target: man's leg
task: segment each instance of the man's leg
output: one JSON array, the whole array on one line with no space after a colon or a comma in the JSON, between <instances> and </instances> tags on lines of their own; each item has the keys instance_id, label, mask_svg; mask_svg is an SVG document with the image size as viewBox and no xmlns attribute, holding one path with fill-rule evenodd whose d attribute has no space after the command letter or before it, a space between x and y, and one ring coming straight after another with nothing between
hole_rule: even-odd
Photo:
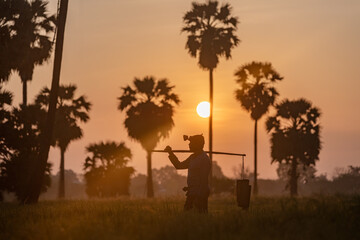
<instances>
[{"instance_id":1,"label":"man's leg","mask_svg":"<svg viewBox=\"0 0 360 240\"><path fill-rule=\"evenodd\" d=\"M192 196L187 196L186 199L184 206L184 211L187 211L192 209L193 207L194 201L194 197Z\"/></svg>"},{"instance_id":2,"label":"man's leg","mask_svg":"<svg viewBox=\"0 0 360 240\"><path fill-rule=\"evenodd\" d=\"M201 213L207 213L208 211L208 197L206 196L207 197L203 196L205 197L200 196L202 197L196 197L195 202L194 200L194 204L197 210Z\"/></svg>"}]
</instances>

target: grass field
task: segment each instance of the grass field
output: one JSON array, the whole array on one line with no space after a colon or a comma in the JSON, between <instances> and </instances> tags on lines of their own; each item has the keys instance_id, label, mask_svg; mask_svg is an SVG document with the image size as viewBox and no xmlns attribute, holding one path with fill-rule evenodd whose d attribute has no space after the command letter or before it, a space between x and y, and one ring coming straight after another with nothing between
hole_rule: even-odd
<instances>
[{"instance_id":1,"label":"grass field","mask_svg":"<svg viewBox=\"0 0 360 240\"><path fill-rule=\"evenodd\" d=\"M152 199L132 199L61 201L44 201L36 205L20 206L14 203L0 203L0 239L34 239L38 240L45 239L187 239L360 239L360 196L335 196L329 197L320 196L308 198L258 198L252 199L250 209L246 211L239 209L232 198L211 198L209 202L209 214L205 215L194 212L182 212L184 198Z\"/></svg>"}]
</instances>

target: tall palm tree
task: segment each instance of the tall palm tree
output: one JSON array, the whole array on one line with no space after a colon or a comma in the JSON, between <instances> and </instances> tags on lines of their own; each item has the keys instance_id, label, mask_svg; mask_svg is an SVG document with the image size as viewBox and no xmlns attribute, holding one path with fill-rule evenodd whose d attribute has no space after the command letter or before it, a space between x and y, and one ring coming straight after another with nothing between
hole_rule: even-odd
<instances>
[{"instance_id":1,"label":"tall palm tree","mask_svg":"<svg viewBox=\"0 0 360 240\"><path fill-rule=\"evenodd\" d=\"M147 153L147 197L154 197L152 176L151 157L151 152L156 146L160 139L168 137L170 131L174 125L173 117L174 111L174 106L179 104L180 102L178 95L172 92L174 86L169 86L169 83L167 79L161 79L157 81L154 77L148 76L142 79L136 78L134 80L135 89L129 86L123 87L123 94L118 98L119 102L118 109L121 111L126 111L126 118L124 124L127 129L129 137L139 142L146 151Z\"/></svg>"},{"instance_id":2,"label":"tall palm tree","mask_svg":"<svg viewBox=\"0 0 360 240\"><path fill-rule=\"evenodd\" d=\"M32 175L31 183L29 183L29 193L28 198L26 203L30 204L33 203L37 203L40 195L42 182L46 171L47 161L51 143L55 120L56 106L60 81L60 77L61 67L63 48L65 28L68 8L68 0L61 0L58 7L57 25L56 38L54 60L53 72L50 96L49 106L42 138L41 141L41 145L39 155L39 159L36 163L35 170Z\"/></svg>"},{"instance_id":3,"label":"tall palm tree","mask_svg":"<svg viewBox=\"0 0 360 240\"><path fill-rule=\"evenodd\" d=\"M286 99L276 106L277 111L275 115L268 118L266 122L266 127L268 132L271 133L271 151L272 163L277 162L280 164L283 163L290 165L289 177L290 193L291 196L297 196L297 184L299 176L298 167L296 167L300 164L307 166L315 165L315 160L318 160L321 147L320 136L320 123L319 125L320 112L318 108L312 106L310 102L304 99L290 101Z\"/></svg>"},{"instance_id":4,"label":"tall palm tree","mask_svg":"<svg viewBox=\"0 0 360 240\"><path fill-rule=\"evenodd\" d=\"M225 4L220 7L218 1L209 1L204 4L193 2L191 10L185 13L183 20L185 24L181 31L189 34L187 39L186 48L191 56L194 57L200 56L198 61L200 68L209 71L210 89L210 95L209 99L210 103L209 130L209 156L212 162L212 148L213 142L212 138L213 110L213 70L217 67L219 60L219 56L223 56L227 59L231 58L231 51L240 41L234 33L236 30L239 22L237 18L231 16L231 8L229 4Z\"/></svg>"},{"instance_id":5,"label":"tall palm tree","mask_svg":"<svg viewBox=\"0 0 360 240\"><path fill-rule=\"evenodd\" d=\"M55 122L55 126L53 134L53 141L52 145L60 148L61 157L60 166L59 198L64 198L65 194L65 181L64 176L65 170L64 166L65 158L65 153L70 143L75 140L82 138L83 132L78 124L82 122L86 123L89 119L89 112L91 107L91 103L87 101L85 96L75 97L75 93L77 88L75 85L68 84L70 85L61 85L59 90ZM47 109L50 101L50 90L46 87L44 87L36 98L36 104L40 105L43 109Z\"/></svg>"},{"instance_id":6,"label":"tall palm tree","mask_svg":"<svg viewBox=\"0 0 360 240\"><path fill-rule=\"evenodd\" d=\"M268 112L270 106L273 105L278 94L276 90L273 86L274 83L283 79L272 66L271 63L251 62L240 67L235 73L236 81L240 86L240 88L236 90L236 99L240 102L242 107L247 111L250 112L251 118L255 121L254 134L254 175L253 192L256 196L258 192L257 179L257 125L258 121L264 114Z\"/></svg>"},{"instance_id":7,"label":"tall palm tree","mask_svg":"<svg viewBox=\"0 0 360 240\"><path fill-rule=\"evenodd\" d=\"M16 58L14 69L19 73L23 86L23 105L27 105L27 82L32 80L34 66L42 64L50 58L52 50L53 41L53 35L55 27L55 16L47 13L47 2L43 0L22 0L21 3L20 13L16 15L13 20L14 24L10 28L14 35L12 39L14 46L13 54Z\"/></svg>"}]
</instances>

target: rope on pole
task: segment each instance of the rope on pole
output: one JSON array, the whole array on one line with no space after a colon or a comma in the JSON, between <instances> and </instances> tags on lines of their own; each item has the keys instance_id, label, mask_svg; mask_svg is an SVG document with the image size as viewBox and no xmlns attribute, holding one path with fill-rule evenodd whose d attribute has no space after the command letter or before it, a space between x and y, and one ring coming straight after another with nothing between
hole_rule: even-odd
<instances>
[{"instance_id":1,"label":"rope on pole","mask_svg":"<svg viewBox=\"0 0 360 240\"><path fill-rule=\"evenodd\" d=\"M241 175L243 176L241 176L243 180L244 178L244 156L242 156L242 171Z\"/></svg>"}]
</instances>

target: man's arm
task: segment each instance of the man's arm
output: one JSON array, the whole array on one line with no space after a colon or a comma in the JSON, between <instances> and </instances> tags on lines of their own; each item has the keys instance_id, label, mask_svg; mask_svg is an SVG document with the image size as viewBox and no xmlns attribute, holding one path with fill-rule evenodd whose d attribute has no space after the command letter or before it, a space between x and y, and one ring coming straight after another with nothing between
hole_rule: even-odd
<instances>
[{"instance_id":1,"label":"man's arm","mask_svg":"<svg viewBox=\"0 0 360 240\"><path fill-rule=\"evenodd\" d=\"M168 145L165 149L169 154L168 158L169 158L171 162L176 169L187 169L189 166L189 158L182 162L181 163L172 151L171 147L169 146Z\"/></svg>"}]
</instances>

